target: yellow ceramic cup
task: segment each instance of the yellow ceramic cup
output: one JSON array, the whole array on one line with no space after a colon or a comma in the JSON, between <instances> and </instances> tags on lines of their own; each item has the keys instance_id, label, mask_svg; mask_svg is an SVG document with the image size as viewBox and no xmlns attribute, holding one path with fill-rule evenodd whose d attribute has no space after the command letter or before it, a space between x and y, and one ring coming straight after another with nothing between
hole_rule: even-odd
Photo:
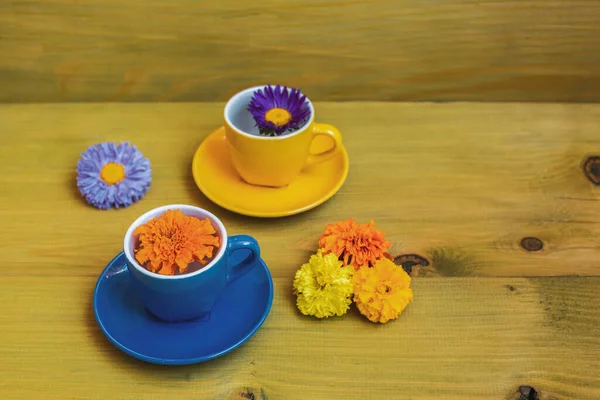
<instances>
[{"instance_id":1,"label":"yellow ceramic cup","mask_svg":"<svg viewBox=\"0 0 600 400\"><path fill-rule=\"evenodd\" d=\"M300 129L292 133L276 137L258 136L258 129L251 114L247 109L255 90L264 88L264 86L258 86L241 91L233 96L226 104L224 112L226 136L230 155L235 168L244 181L253 185L276 187L282 187L288 185L305 167L331 159L342 147L342 138L340 133L334 126L314 122L314 108L311 102L307 99L310 109L310 118ZM331 138L333 145L326 151L316 154L310 153L311 144L317 136L325 136Z\"/></svg>"}]
</instances>

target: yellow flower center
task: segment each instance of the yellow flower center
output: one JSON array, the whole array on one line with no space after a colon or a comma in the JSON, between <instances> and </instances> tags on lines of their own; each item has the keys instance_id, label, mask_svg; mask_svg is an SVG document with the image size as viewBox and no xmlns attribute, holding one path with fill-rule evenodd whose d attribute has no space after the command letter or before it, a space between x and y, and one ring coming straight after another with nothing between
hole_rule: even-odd
<instances>
[{"instance_id":1,"label":"yellow flower center","mask_svg":"<svg viewBox=\"0 0 600 400\"><path fill-rule=\"evenodd\" d=\"M387 282L380 282L377 286L377 292L381 294L386 294L390 292L392 288L391 287Z\"/></svg>"},{"instance_id":2,"label":"yellow flower center","mask_svg":"<svg viewBox=\"0 0 600 400\"><path fill-rule=\"evenodd\" d=\"M100 177L106 184L110 185L114 185L121 181L125 178L125 170L123 165L113 162L109 162L103 166L100 172Z\"/></svg>"},{"instance_id":3,"label":"yellow flower center","mask_svg":"<svg viewBox=\"0 0 600 400\"><path fill-rule=\"evenodd\" d=\"M323 288L332 282L332 277L328 275L322 274L317 274L315 277L316 282L319 287Z\"/></svg>"},{"instance_id":4,"label":"yellow flower center","mask_svg":"<svg viewBox=\"0 0 600 400\"><path fill-rule=\"evenodd\" d=\"M286 109L278 108L273 108L266 112L265 116L265 120L272 123L276 126L282 126L286 124L290 121L292 116Z\"/></svg>"}]
</instances>

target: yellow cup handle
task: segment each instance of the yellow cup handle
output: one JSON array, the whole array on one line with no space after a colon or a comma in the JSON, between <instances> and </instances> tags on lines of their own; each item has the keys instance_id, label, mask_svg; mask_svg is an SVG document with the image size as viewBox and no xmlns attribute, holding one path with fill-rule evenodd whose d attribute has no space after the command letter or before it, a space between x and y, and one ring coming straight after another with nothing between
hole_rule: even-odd
<instances>
[{"instance_id":1,"label":"yellow cup handle","mask_svg":"<svg viewBox=\"0 0 600 400\"><path fill-rule=\"evenodd\" d=\"M330 149L324 152L316 154L309 154L308 158L307 165L312 165L326 161L330 159L336 155L337 151L341 148L342 144L342 138L341 134L337 128L329 124L319 123L313 123L313 139L318 136L325 135L323 136L328 136L334 141L334 146Z\"/></svg>"}]
</instances>

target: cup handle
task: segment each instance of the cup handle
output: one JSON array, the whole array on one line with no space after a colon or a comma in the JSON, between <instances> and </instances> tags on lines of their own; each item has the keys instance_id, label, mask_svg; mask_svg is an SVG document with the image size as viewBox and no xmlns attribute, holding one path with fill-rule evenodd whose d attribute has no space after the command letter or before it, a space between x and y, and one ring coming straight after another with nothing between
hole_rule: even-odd
<instances>
[{"instance_id":1,"label":"cup handle","mask_svg":"<svg viewBox=\"0 0 600 400\"><path fill-rule=\"evenodd\" d=\"M238 279L251 270L255 263L260 257L260 248L257 241L253 237L246 235L237 235L228 237L228 254L227 256L231 258L231 254L240 250L250 250L250 255L240 262L235 264L229 263L227 281L232 282Z\"/></svg>"},{"instance_id":2,"label":"cup handle","mask_svg":"<svg viewBox=\"0 0 600 400\"><path fill-rule=\"evenodd\" d=\"M320 135L329 136L333 140L334 146L330 149L324 152L316 154L309 154L307 162L307 165L311 165L323 162L331 159L342 146L342 138L341 134L337 128L329 124L319 123L313 123L313 139L317 136L322 136Z\"/></svg>"}]
</instances>

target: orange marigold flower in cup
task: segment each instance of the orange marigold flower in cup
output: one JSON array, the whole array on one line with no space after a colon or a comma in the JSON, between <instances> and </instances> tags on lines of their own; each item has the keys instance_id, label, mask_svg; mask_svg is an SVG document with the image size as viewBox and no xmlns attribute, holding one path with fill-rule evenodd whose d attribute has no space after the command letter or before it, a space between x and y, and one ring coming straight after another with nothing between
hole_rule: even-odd
<instances>
[{"instance_id":1,"label":"orange marigold flower in cup","mask_svg":"<svg viewBox=\"0 0 600 400\"><path fill-rule=\"evenodd\" d=\"M410 286L411 278L402 268L397 266L390 259L384 258L375 263L372 268L360 268L354 275L354 301L359 311L371 321L376 322L385 323L398 317L406 307L413 299L413 293Z\"/></svg>"},{"instance_id":2,"label":"orange marigold flower in cup","mask_svg":"<svg viewBox=\"0 0 600 400\"><path fill-rule=\"evenodd\" d=\"M389 257L387 250L391 243L385 240L383 232L375 228L373 220L366 224L356 224L352 218L346 221L341 221L327 226L325 231L319 240L319 248L324 249L325 253L334 253L343 261L344 265L349 265L353 267L357 270L363 266L371 266L378 260L384 257Z\"/></svg>"},{"instance_id":3,"label":"orange marigold flower in cup","mask_svg":"<svg viewBox=\"0 0 600 400\"><path fill-rule=\"evenodd\" d=\"M191 262L198 262L204 265L213 255L214 249L219 247L219 239L211 222L208 218L203 220L193 217L187 216L179 210L169 210L161 215L136 228L133 235L139 235L135 255L136 260L148 270L163 275L172 275L184 273Z\"/></svg>"}]
</instances>

